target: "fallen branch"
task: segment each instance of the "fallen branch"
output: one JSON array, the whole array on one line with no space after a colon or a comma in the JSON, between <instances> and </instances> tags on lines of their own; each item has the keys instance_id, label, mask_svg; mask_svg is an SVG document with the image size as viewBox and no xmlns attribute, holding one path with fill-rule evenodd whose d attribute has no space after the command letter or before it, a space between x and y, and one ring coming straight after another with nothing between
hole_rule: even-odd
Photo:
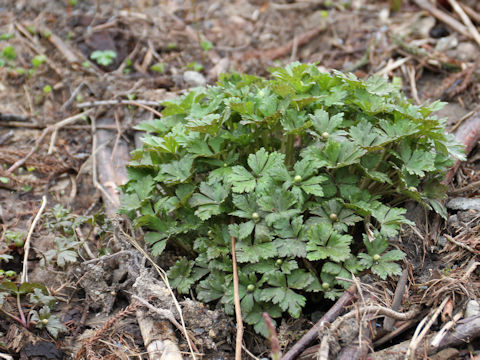
<instances>
[{"instance_id":1,"label":"fallen branch","mask_svg":"<svg viewBox=\"0 0 480 360\"><path fill-rule=\"evenodd\" d=\"M345 307L353 303L356 299L356 286L352 285L337 301L307 333L285 354L282 360L292 360L298 356L307 346L317 338L320 330L328 323L332 322L338 315L344 311Z\"/></svg>"}]
</instances>

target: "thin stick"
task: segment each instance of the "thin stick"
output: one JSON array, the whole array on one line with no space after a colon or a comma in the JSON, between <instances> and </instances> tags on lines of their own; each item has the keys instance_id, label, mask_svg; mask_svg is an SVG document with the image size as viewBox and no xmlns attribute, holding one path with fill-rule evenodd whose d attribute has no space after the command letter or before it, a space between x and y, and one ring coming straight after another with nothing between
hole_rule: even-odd
<instances>
[{"instance_id":1,"label":"thin stick","mask_svg":"<svg viewBox=\"0 0 480 360\"><path fill-rule=\"evenodd\" d=\"M236 319L236 326L237 330L236 335L235 360L242 360L242 352L243 332L244 332L240 301L239 292L239 284L237 264L235 245L235 237L232 236L231 239L232 253L233 275L233 282L234 300Z\"/></svg>"},{"instance_id":2,"label":"thin stick","mask_svg":"<svg viewBox=\"0 0 480 360\"><path fill-rule=\"evenodd\" d=\"M474 190L478 190L476 189L480 188L480 181L475 181L463 187L454 189L446 193L449 195L457 195L464 192Z\"/></svg>"},{"instance_id":3,"label":"thin stick","mask_svg":"<svg viewBox=\"0 0 480 360\"><path fill-rule=\"evenodd\" d=\"M42 125L37 123L25 123L18 121L9 121L7 122L1 122L2 127L24 128L33 129L44 129L49 126ZM68 125L63 127L63 129L76 130L90 130L92 126L88 125ZM117 126L113 125L98 125L96 129L109 130L115 130ZM25 121L29 121L27 118Z\"/></svg>"},{"instance_id":4,"label":"thin stick","mask_svg":"<svg viewBox=\"0 0 480 360\"><path fill-rule=\"evenodd\" d=\"M452 329L456 324L463 316L463 311L459 311L458 313L453 316L453 319L446 323L441 329L435 336L430 343L430 346L434 348L438 347L438 346L443 339L446 335L448 331Z\"/></svg>"},{"instance_id":5,"label":"thin stick","mask_svg":"<svg viewBox=\"0 0 480 360\"><path fill-rule=\"evenodd\" d=\"M404 269L398 281L395 291L394 296L391 307L393 310L397 311L400 307L408 278L408 270ZM394 319L390 317L385 317L383 328L388 331L392 331L394 323Z\"/></svg>"},{"instance_id":6,"label":"thin stick","mask_svg":"<svg viewBox=\"0 0 480 360\"><path fill-rule=\"evenodd\" d=\"M56 131L62 127L71 123L87 115L94 110L90 109L81 113L65 119L59 122L44 129L40 137L36 140L34 145L29 153L23 158L14 163L6 172L10 174L21 166L37 151L40 144L48 133L52 131Z\"/></svg>"},{"instance_id":7,"label":"thin stick","mask_svg":"<svg viewBox=\"0 0 480 360\"><path fill-rule=\"evenodd\" d=\"M377 340L374 344L374 348L382 345L393 339L397 336L405 331L411 327L416 322L415 319L412 319L407 321L398 327L394 330Z\"/></svg>"},{"instance_id":8,"label":"thin stick","mask_svg":"<svg viewBox=\"0 0 480 360\"><path fill-rule=\"evenodd\" d=\"M368 305L352 311L346 314L339 318L333 323L328 331L328 333L323 336L327 338L329 334L334 334L340 327L345 321L354 318L360 318L369 314L377 314L386 315L392 318L399 320L409 320L417 316L419 312L419 308L413 308L409 311L405 313L401 313L382 306L374 305ZM324 358L320 360L327 360L329 352L329 345L328 340L324 342L322 338L321 347L319 351ZM353 354L349 352L348 357L347 358L351 359ZM360 346L363 345L361 341Z\"/></svg>"},{"instance_id":9,"label":"thin stick","mask_svg":"<svg viewBox=\"0 0 480 360\"><path fill-rule=\"evenodd\" d=\"M460 118L454 126L453 125L449 131L450 132L452 133L456 131L461 124L466 120L475 114L476 110L472 110Z\"/></svg>"},{"instance_id":10,"label":"thin stick","mask_svg":"<svg viewBox=\"0 0 480 360\"><path fill-rule=\"evenodd\" d=\"M29 282L28 281L28 259L30 247L31 237L36 226L36 225L40 218L46 206L47 202L47 200L46 195L43 195L42 200L41 206L34 219L27 235L24 246L24 256L22 274L21 279L21 283Z\"/></svg>"},{"instance_id":11,"label":"thin stick","mask_svg":"<svg viewBox=\"0 0 480 360\"><path fill-rule=\"evenodd\" d=\"M454 10L459 16L469 31L474 40L476 41L479 46L480 44L480 35L476 28L471 21L462 8L457 2L456 0L448 0L448 1Z\"/></svg>"},{"instance_id":12,"label":"thin stick","mask_svg":"<svg viewBox=\"0 0 480 360\"><path fill-rule=\"evenodd\" d=\"M282 360L292 360L296 358L307 346L317 338L320 330L328 323L333 321L345 308L347 306L354 302L356 298L356 286L352 285L322 317L290 350L282 357Z\"/></svg>"},{"instance_id":13,"label":"thin stick","mask_svg":"<svg viewBox=\"0 0 480 360\"><path fill-rule=\"evenodd\" d=\"M395 311L389 308L377 305L368 305L357 309L356 309L348 313L337 320L336 321L336 326L332 326L331 330L334 331L345 321L356 317L360 314L375 313L379 315L384 315L395 319L404 321L409 320L413 318L418 315L419 309L415 307L407 312L403 313Z\"/></svg>"},{"instance_id":14,"label":"thin stick","mask_svg":"<svg viewBox=\"0 0 480 360\"><path fill-rule=\"evenodd\" d=\"M460 5L467 15L478 23L480 22L480 16L477 12L467 5L463 4L460 4Z\"/></svg>"},{"instance_id":15,"label":"thin stick","mask_svg":"<svg viewBox=\"0 0 480 360\"><path fill-rule=\"evenodd\" d=\"M478 255L480 252L471 247L456 240L447 234L444 234L445 238L452 243L462 248L463 249L468 251L476 255Z\"/></svg>"},{"instance_id":16,"label":"thin stick","mask_svg":"<svg viewBox=\"0 0 480 360\"><path fill-rule=\"evenodd\" d=\"M445 306L449 300L448 295L442 302L440 306L435 310L430 319L422 329L422 327L427 317L418 325L410 344L404 358L406 360L413 359L415 355L417 347L421 343L433 324L436 320Z\"/></svg>"},{"instance_id":17,"label":"thin stick","mask_svg":"<svg viewBox=\"0 0 480 360\"><path fill-rule=\"evenodd\" d=\"M159 106L160 104L154 101L138 100L105 100L103 101L97 101L85 102L77 104L77 108L95 107L102 106L124 105L128 105L140 107L145 109L151 112L160 117L162 117L161 113L152 108L152 106Z\"/></svg>"},{"instance_id":18,"label":"thin stick","mask_svg":"<svg viewBox=\"0 0 480 360\"><path fill-rule=\"evenodd\" d=\"M322 23L317 27L302 34L296 37L285 44L279 47L271 49L263 50L256 50L249 52L243 56L246 59L256 58L260 58L264 60L274 60L286 55L291 52L295 44L299 48L306 44L312 40L322 32L328 28L327 23Z\"/></svg>"}]
</instances>

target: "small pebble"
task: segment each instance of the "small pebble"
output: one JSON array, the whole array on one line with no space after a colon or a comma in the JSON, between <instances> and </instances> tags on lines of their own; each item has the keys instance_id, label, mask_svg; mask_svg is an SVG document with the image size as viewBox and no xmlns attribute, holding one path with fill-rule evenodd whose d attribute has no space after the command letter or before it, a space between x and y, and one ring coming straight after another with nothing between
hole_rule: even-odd
<instances>
[{"instance_id":1,"label":"small pebble","mask_svg":"<svg viewBox=\"0 0 480 360\"><path fill-rule=\"evenodd\" d=\"M459 222L457 214L452 214L454 215L450 215L448 219L448 225L450 226L454 226L458 225L458 221Z\"/></svg>"},{"instance_id":2,"label":"small pebble","mask_svg":"<svg viewBox=\"0 0 480 360\"><path fill-rule=\"evenodd\" d=\"M478 53L477 48L473 43L469 42L462 42L457 46L456 50L457 54L457 57L459 60L468 62L475 61L478 57Z\"/></svg>"},{"instance_id":3,"label":"small pebble","mask_svg":"<svg viewBox=\"0 0 480 360\"><path fill-rule=\"evenodd\" d=\"M469 198L457 197L459 198L454 198L448 201L446 205L447 208L455 210L480 210L480 198Z\"/></svg>"},{"instance_id":4,"label":"small pebble","mask_svg":"<svg viewBox=\"0 0 480 360\"><path fill-rule=\"evenodd\" d=\"M206 84L206 80L204 76L200 73L195 71L187 71L183 74L183 78L185 82L186 83L191 87L196 87L205 86Z\"/></svg>"},{"instance_id":5,"label":"small pebble","mask_svg":"<svg viewBox=\"0 0 480 360\"><path fill-rule=\"evenodd\" d=\"M437 24L431 29L429 33L432 38L440 38L448 36L450 34L446 27L442 24Z\"/></svg>"},{"instance_id":6,"label":"small pebble","mask_svg":"<svg viewBox=\"0 0 480 360\"><path fill-rule=\"evenodd\" d=\"M438 239L437 244L438 247L443 248L446 244L447 241L445 237L444 236L440 236Z\"/></svg>"},{"instance_id":7,"label":"small pebble","mask_svg":"<svg viewBox=\"0 0 480 360\"><path fill-rule=\"evenodd\" d=\"M453 34L452 36L444 37L439 39L436 45L435 50L441 52L447 51L447 50L455 48L458 44L458 40Z\"/></svg>"},{"instance_id":8,"label":"small pebble","mask_svg":"<svg viewBox=\"0 0 480 360\"><path fill-rule=\"evenodd\" d=\"M430 16L422 18L416 25L415 28L415 33L423 38L425 38L429 37L430 32L435 25L435 18L431 16Z\"/></svg>"}]
</instances>

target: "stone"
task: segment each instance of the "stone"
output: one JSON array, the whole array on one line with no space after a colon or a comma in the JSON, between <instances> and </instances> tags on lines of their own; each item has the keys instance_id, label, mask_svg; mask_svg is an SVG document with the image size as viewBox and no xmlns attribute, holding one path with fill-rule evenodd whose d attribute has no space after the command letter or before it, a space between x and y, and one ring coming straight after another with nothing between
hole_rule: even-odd
<instances>
[{"instance_id":1,"label":"stone","mask_svg":"<svg viewBox=\"0 0 480 360\"><path fill-rule=\"evenodd\" d=\"M436 22L434 17L430 16L428 16L419 20L414 29L415 34L420 36L422 38L426 38L430 37L430 32L435 25Z\"/></svg>"},{"instance_id":2,"label":"stone","mask_svg":"<svg viewBox=\"0 0 480 360\"><path fill-rule=\"evenodd\" d=\"M475 300L469 300L466 305L465 314L464 312L464 317L467 318L471 317L476 316L480 313L480 304Z\"/></svg>"},{"instance_id":3,"label":"stone","mask_svg":"<svg viewBox=\"0 0 480 360\"><path fill-rule=\"evenodd\" d=\"M436 45L435 50L440 52L444 52L451 49L455 48L458 44L458 40L456 36L452 35L451 36L443 37L438 40Z\"/></svg>"},{"instance_id":4,"label":"stone","mask_svg":"<svg viewBox=\"0 0 480 360\"><path fill-rule=\"evenodd\" d=\"M480 198L468 198L458 197L452 199L447 202L446 207L453 210L480 210Z\"/></svg>"},{"instance_id":5,"label":"stone","mask_svg":"<svg viewBox=\"0 0 480 360\"><path fill-rule=\"evenodd\" d=\"M196 71L185 71L183 75L183 79L185 82L187 84L191 87L198 87L205 86L207 82L204 76L200 73Z\"/></svg>"},{"instance_id":6,"label":"stone","mask_svg":"<svg viewBox=\"0 0 480 360\"><path fill-rule=\"evenodd\" d=\"M457 54L456 58L459 60L466 62L471 62L475 61L478 57L479 53L478 54L477 46L470 42L462 42L457 46L456 50Z\"/></svg>"}]
</instances>

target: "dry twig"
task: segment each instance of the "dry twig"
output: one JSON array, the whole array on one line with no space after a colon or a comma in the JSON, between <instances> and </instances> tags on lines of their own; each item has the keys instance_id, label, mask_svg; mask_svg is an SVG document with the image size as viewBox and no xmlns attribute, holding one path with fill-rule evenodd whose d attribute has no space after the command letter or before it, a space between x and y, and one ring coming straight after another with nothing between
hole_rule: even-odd
<instances>
[{"instance_id":1,"label":"dry twig","mask_svg":"<svg viewBox=\"0 0 480 360\"><path fill-rule=\"evenodd\" d=\"M33 147L29 153L23 158L14 163L8 170L8 173L12 173L21 166L37 151L40 144L49 132L53 131L56 138L56 134L59 129L73 122L78 120L91 113L93 111L90 109L81 113L67 118L59 122L44 129L42 133L35 143ZM51 137L54 139L54 136Z\"/></svg>"},{"instance_id":2,"label":"dry twig","mask_svg":"<svg viewBox=\"0 0 480 360\"><path fill-rule=\"evenodd\" d=\"M237 330L236 335L235 360L241 360L242 352L243 332L244 332L239 293L239 284L237 264L236 256L235 243L235 237L232 236L231 239L232 254L233 274L233 282L234 300L236 319L236 326Z\"/></svg>"},{"instance_id":3,"label":"dry twig","mask_svg":"<svg viewBox=\"0 0 480 360\"><path fill-rule=\"evenodd\" d=\"M461 23L449 15L442 11L438 9L426 0L413 0L414 3L424 10L430 12L433 16L453 29L459 33L469 38L471 37L471 35L467 28Z\"/></svg>"},{"instance_id":4,"label":"dry twig","mask_svg":"<svg viewBox=\"0 0 480 360\"><path fill-rule=\"evenodd\" d=\"M21 283L28 282L28 259L30 247L31 237L36 226L36 225L40 218L46 206L47 202L46 195L43 195L42 200L41 206L34 219L31 225L25 241L24 248L24 254L22 274L21 279Z\"/></svg>"},{"instance_id":5,"label":"dry twig","mask_svg":"<svg viewBox=\"0 0 480 360\"><path fill-rule=\"evenodd\" d=\"M97 101L85 102L77 104L77 108L95 107L102 106L125 105L136 106L142 108L151 112L157 116L162 118L162 114L156 110L151 107L154 106L159 106L159 103L154 101L138 100L104 100L102 101Z\"/></svg>"},{"instance_id":6,"label":"dry twig","mask_svg":"<svg viewBox=\"0 0 480 360\"><path fill-rule=\"evenodd\" d=\"M467 245L460 242L456 240L447 234L444 234L445 238L449 241L465 250L466 250L476 255L479 255L480 253L480 252Z\"/></svg>"},{"instance_id":7,"label":"dry twig","mask_svg":"<svg viewBox=\"0 0 480 360\"><path fill-rule=\"evenodd\" d=\"M429 320L428 321L428 316L423 319L417 327L414 334L412 338L409 346L405 355L405 360L409 360L414 358L418 345L422 342L429 330L440 314L450 298L447 296L442 302L438 308L433 312Z\"/></svg>"},{"instance_id":8,"label":"dry twig","mask_svg":"<svg viewBox=\"0 0 480 360\"><path fill-rule=\"evenodd\" d=\"M328 333L333 335L340 327L344 321L354 318L360 318L368 314L377 315L384 315L388 316L397 320L409 320L417 316L419 312L419 308L414 308L409 311L405 313L401 313L385 307L376 305L369 305L356 309L337 319L331 326L328 330ZM328 360L329 346L328 340L327 342L322 341L322 345L319 352L325 356L322 360ZM323 336L328 338L328 334Z\"/></svg>"},{"instance_id":9,"label":"dry twig","mask_svg":"<svg viewBox=\"0 0 480 360\"><path fill-rule=\"evenodd\" d=\"M256 58L260 58L264 60L274 60L291 53L291 52L295 45L299 48L306 44L317 36L322 32L327 29L327 23L322 23L317 28L308 31L304 33L293 39L284 45L276 48L264 50L258 50L252 51L242 56L247 59Z\"/></svg>"},{"instance_id":10,"label":"dry twig","mask_svg":"<svg viewBox=\"0 0 480 360\"><path fill-rule=\"evenodd\" d=\"M392 310L397 311L400 307L405 290L408 278L408 270L404 269L398 281L395 291L393 300L391 306ZM394 319L390 317L386 317L384 321L383 328L388 331L392 331L394 323Z\"/></svg>"},{"instance_id":11,"label":"dry twig","mask_svg":"<svg viewBox=\"0 0 480 360\"><path fill-rule=\"evenodd\" d=\"M454 11L458 14L462 21L465 25L473 38L477 43L479 46L480 44L480 35L478 31L471 21L462 8L458 3L456 0L448 0Z\"/></svg>"},{"instance_id":12,"label":"dry twig","mask_svg":"<svg viewBox=\"0 0 480 360\"><path fill-rule=\"evenodd\" d=\"M308 345L318 337L319 331L323 329L326 324L333 321L346 307L355 301L357 296L356 291L357 289L355 285L352 285L322 317L290 350L285 354L282 360L292 360L296 358Z\"/></svg>"}]
</instances>

